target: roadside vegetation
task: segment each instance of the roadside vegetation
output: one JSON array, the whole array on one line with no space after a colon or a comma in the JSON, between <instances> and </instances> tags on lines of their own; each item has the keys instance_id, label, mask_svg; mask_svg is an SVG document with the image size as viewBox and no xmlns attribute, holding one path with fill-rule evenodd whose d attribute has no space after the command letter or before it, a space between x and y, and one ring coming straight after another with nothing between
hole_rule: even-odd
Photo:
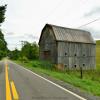
<instances>
[{"instance_id":1,"label":"roadside vegetation","mask_svg":"<svg viewBox=\"0 0 100 100\"><path fill-rule=\"evenodd\" d=\"M78 87L83 91L87 91L88 93L92 93L93 95L100 96L100 80L99 75L100 77L100 71L86 71L82 72L84 73L84 76L82 80L80 77L80 72L76 71L74 71L62 72L55 69L53 65L52 67L52 64L48 62L44 62L37 60L33 60L35 61L30 61L26 63L23 63L19 61L16 61L17 63L24 66L24 67L29 69L33 71L34 72L42 74L45 74L52 77L63 81L71 84L77 87Z\"/></svg>"},{"instance_id":2,"label":"roadside vegetation","mask_svg":"<svg viewBox=\"0 0 100 100\"><path fill-rule=\"evenodd\" d=\"M24 41L23 45L20 51L19 49L18 51L17 47L15 50L9 51L8 55L10 59L17 60L19 60L23 62L28 62L30 60L38 59L39 57L39 48L37 43L36 42L30 43L26 41Z\"/></svg>"},{"instance_id":3,"label":"roadside vegetation","mask_svg":"<svg viewBox=\"0 0 100 100\"><path fill-rule=\"evenodd\" d=\"M4 35L1 28L1 24L4 22L5 18L6 5L2 5L1 7L0 5L0 61L3 57L7 56L8 48L7 49L7 44L4 38Z\"/></svg>"}]
</instances>

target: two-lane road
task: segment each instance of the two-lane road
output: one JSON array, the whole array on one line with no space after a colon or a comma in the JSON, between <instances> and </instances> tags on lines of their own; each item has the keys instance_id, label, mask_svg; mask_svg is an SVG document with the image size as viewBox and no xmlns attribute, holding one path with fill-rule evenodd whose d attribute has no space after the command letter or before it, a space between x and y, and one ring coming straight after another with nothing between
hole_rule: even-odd
<instances>
[{"instance_id":1,"label":"two-lane road","mask_svg":"<svg viewBox=\"0 0 100 100\"><path fill-rule=\"evenodd\" d=\"M7 95L10 94L11 94L11 98L9 96L8 98L9 98L12 100L87 100L85 99L84 98L79 96L80 95L75 94L60 86L40 76L20 66L10 61L4 61L0 62L0 100L10 100L8 99L7 99ZM8 92L10 91L10 93L6 93Z\"/></svg>"}]
</instances>

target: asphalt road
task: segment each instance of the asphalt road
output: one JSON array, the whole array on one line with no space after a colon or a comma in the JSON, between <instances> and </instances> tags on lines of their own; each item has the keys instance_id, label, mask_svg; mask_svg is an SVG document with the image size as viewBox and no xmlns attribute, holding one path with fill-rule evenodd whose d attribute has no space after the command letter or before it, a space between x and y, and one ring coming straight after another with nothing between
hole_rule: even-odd
<instances>
[{"instance_id":1,"label":"asphalt road","mask_svg":"<svg viewBox=\"0 0 100 100\"><path fill-rule=\"evenodd\" d=\"M4 61L0 62L0 100L10 100L10 99L13 100L87 100L67 90L52 82L48 80L43 78L43 77L36 75L38 74L33 73L30 71L29 71L22 67L10 61ZM6 92L9 92L9 88L10 90L10 94ZM11 94L11 98L9 98L10 97L9 95ZM8 96L9 99L7 99L7 95ZM8 77L7 79L7 75L8 73Z\"/></svg>"}]
</instances>

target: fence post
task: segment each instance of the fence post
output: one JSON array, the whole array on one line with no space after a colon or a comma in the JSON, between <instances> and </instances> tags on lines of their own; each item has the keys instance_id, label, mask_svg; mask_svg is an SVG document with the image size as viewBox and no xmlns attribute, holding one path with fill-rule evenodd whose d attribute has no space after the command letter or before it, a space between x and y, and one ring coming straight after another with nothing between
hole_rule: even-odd
<instances>
[{"instance_id":1,"label":"fence post","mask_svg":"<svg viewBox=\"0 0 100 100\"><path fill-rule=\"evenodd\" d=\"M80 77L82 80L83 76L83 70L81 66L80 68Z\"/></svg>"}]
</instances>

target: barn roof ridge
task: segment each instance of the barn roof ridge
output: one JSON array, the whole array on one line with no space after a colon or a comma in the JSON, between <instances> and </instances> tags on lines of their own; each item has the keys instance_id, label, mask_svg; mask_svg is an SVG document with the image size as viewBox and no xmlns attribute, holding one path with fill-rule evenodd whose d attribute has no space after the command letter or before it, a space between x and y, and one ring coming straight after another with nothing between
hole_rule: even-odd
<instances>
[{"instance_id":1,"label":"barn roof ridge","mask_svg":"<svg viewBox=\"0 0 100 100\"><path fill-rule=\"evenodd\" d=\"M52 27L57 27L66 29L73 30L86 32L90 34L91 33L85 30L75 28L65 27L57 25L51 24L45 24L48 25Z\"/></svg>"}]
</instances>

